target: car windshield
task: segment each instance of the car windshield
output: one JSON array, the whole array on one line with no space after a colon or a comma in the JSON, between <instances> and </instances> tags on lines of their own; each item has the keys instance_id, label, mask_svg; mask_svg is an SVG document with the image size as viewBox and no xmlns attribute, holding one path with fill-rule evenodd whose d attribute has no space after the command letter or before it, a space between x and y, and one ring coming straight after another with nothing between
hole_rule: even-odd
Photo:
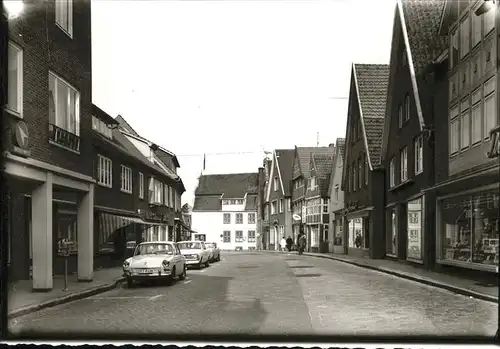
<instances>
[{"instance_id":1,"label":"car windshield","mask_svg":"<svg viewBox=\"0 0 500 349\"><path fill-rule=\"evenodd\" d=\"M182 243L178 243L178 245L179 249L183 250L188 249L201 249L202 247L200 242L180 242Z\"/></svg>"},{"instance_id":2,"label":"car windshield","mask_svg":"<svg viewBox=\"0 0 500 349\"><path fill-rule=\"evenodd\" d=\"M148 255L165 254L172 255L174 250L172 245L171 244L159 243L149 243L147 244L140 244L136 249L134 255Z\"/></svg>"}]
</instances>

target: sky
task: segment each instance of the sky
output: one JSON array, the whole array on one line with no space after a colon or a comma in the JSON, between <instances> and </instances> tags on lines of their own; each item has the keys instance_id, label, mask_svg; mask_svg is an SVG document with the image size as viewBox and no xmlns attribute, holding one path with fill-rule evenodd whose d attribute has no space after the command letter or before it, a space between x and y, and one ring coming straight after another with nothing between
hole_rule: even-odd
<instances>
[{"instance_id":1,"label":"sky","mask_svg":"<svg viewBox=\"0 0 500 349\"><path fill-rule=\"evenodd\" d=\"M205 173L229 173L256 172L264 160L264 151L302 146L325 146L345 135L351 63L389 63L395 4L394 0L308 0L304 1L268 0L224 0L216 1L194 0L125 0L92 0L92 44L93 102L112 116L122 115L140 135L177 154L181 167L177 170L187 190L182 196L182 203L194 204L194 193L206 153Z\"/></svg>"}]
</instances>

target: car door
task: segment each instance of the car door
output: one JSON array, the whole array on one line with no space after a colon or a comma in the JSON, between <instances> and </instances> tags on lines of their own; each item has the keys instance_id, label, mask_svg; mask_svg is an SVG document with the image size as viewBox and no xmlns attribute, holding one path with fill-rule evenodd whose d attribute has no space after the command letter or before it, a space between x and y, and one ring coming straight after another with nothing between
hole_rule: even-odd
<instances>
[{"instance_id":1,"label":"car door","mask_svg":"<svg viewBox=\"0 0 500 349\"><path fill-rule=\"evenodd\" d=\"M177 262L178 267L177 265L178 270L183 270L184 266L184 259L179 248L177 244L175 244L174 249L175 247Z\"/></svg>"}]
</instances>

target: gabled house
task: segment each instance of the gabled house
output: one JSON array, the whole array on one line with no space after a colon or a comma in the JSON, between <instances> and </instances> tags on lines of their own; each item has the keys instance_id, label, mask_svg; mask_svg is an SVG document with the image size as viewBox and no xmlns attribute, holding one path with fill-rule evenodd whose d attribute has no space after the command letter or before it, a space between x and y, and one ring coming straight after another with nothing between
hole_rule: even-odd
<instances>
[{"instance_id":1,"label":"gabled house","mask_svg":"<svg viewBox=\"0 0 500 349\"><path fill-rule=\"evenodd\" d=\"M345 160L342 170L342 184L341 188L344 192L345 207L344 212L344 237L342 241L344 253L383 259L385 250L384 241L384 188L383 183L384 173L380 161L380 155L381 143L384 125L389 71L389 66L382 64L352 64L344 156Z\"/></svg>"},{"instance_id":2,"label":"gabled house","mask_svg":"<svg viewBox=\"0 0 500 349\"><path fill-rule=\"evenodd\" d=\"M330 253L343 253L342 241L343 239L343 219L342 219L344 207L344 193L341 187L342 181L342 171L344 159L345 138L337 138L335 144L335 152L333 164L331 170L330 181L328 190L330 199L329 206L329 211L331 215L330 219L328 240L329 242L329 247L328 249Z\"/></svg>"},{"instance_id":3,"label":"gabled house","mask_svg":"<svg viewBox=\"0 0 500 349\"><path fill-rule=\"evenodd\" d=\"M168 239L171 241L177 241L189 239L190 228L182 221L181 204L181 195L186 191L181 178L177 174L177 169L179 164L175 155L169 151L139 135L131 127L121 115L114 120L118 120L120 125L118 129L123 143L129 152L142 159L146 159L148 163L160 170L160 174L144 177L147 196L146 204L149 209L140 209L139 213L145 219L161 222L165 219L168 224ZM158 228L153 227L146 234L146 241L155 240L163 235Z\"/></svg>"},{"instance_id":4,"label":"gabled house","mask_svg":"<svg viewBox=\"0 0 500 349\"><path fill-rule=\"evenodd\" d=\"M476 275L498 272L500 217L498 139L499 112L500 108L497 92L499 88L498 55L500 44L498 21L499 8L497 3L481 1L464 2L446 1L440 20L439 34L448 39L449 45L444 77L449 92L441 97L447 102L436 115L435 144L435 167L440 166L441 170L436 176L436 183L425 194L437 198L431 209L436 215L429 220L434 224L435 236L429 237L434 244L428 247L429 264L437 269L462 268L461 273L467 272Z\"/></svg>"},{"instance_id":5,"label":"gabled house","mask_svg":"<svg viewBox=\"0 0 500 349\"><path fill-rule=\"evenodd\" d=\"M384 130L382 152L382 162L386 170L385 182L386 251L388 257L424 264L428 263L426 252L434 240L433 235L432 219L435 209L433 196L425 194L426 188L433 186L435 177L434 164L441 174L442 166L433 162L434 150L432 132L436 113L444 112L437 107L447 105L447 97L435 98L446 91L446 86L440 82L446 74L445 64L448 39L438 35L440 21L444 6L444 2L436 0L422 2L418 1L398 1L396 7L392 42L386 118Z\"/></svg>"},{"instance_id":6,"label":"gabled house","mask_svg":"<svg viewBox=\"0 0 500 349\"><path fill-rule=\"evenodd\" d=\"M311 252L328 252L328 238L329 210L329 192L328 190L330 181L332 165L334 161L334 145L328 148L331 154L326 154L310 153L309 171L309 175L305 198L306 212L306 222L308 242L310 238L310 248Z\"/></svg>"},{"instance_id":7,"label":"gabled house","mask_svg":"<svg viewBox=\"0 0 500 349\"><path fill-rule=\"evenodd\" d=\"M333 155L334 147L299 147L295 147L294 155L292 177L292 216L300 217L300 219L293 219L292 222L294 243L296 243L299 232L304 232L307 236L308 249L310 249L311 243L311 229L305 230L307 212L306 195L312 199L312 191L308 189L310 182L309 180L310 174L311 154L326 155ZM319 231L317 243L319 249ZM312 206L313 202L310 203Z\"/></svg>"},{"instance_id":8,"label":"gabled house","mask_svg":"<svg viewBox=\"0 0 500 349\"><path fill-rule=\"evenodd\" d=\"M274 247L277 251L279 248L279 243L283 237L287 238L292 236L292 231L291 194L291 182L294 153L294 149L275 149L272 155L270 177L270 185L267 185L266 200L269 204L270 210L270 224L271 234L274 235L271 240L275 242Z\"/></svg>"},{"instance_id":9,"label":"gabled house","mask_svg":"<svg viewBox=\"0 0 500 349\"><path fill-rule=\"evenodd\" d=\"M267 155L263 160L263 174L264 182L259 186L262 190L262 200L261 204L262 214L262 234L261 241L263 249L272 250L276 249L276 244L274 230L271 226L270 215L271 210L269 201L267 197L267 193L272 183L271 179L272 157L270 159Z\"/></svg>"},{"instance_id":10,"label":"gabled house","mask_svg":"<svg viewBox=\"0 0 500 349\"><path fill-rule=\"evenodd\" d=\"M192 228L199 234L205 234L206 240L216 242L222 250L255 250L257 245L256 239L258 183L259 173L239 173L237 174L217 174L201 175L195 193L195 199L192 212Z\"/></svg>"}]
</instances>

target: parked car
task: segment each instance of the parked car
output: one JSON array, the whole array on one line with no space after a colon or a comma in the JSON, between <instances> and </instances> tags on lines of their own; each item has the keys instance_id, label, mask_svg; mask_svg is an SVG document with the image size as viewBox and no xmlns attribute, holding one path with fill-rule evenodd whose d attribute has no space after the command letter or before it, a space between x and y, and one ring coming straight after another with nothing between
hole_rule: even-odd
<instances>
[{"instance_id":1,"label":"parked car","mask_svg":"<svg viewBox=\"0 0 500 349\"><path fill-rule=\"evenodd\" d=\"M207 248L211 253L211 262L216 262L220 261L220 249L218 248L216 243L212 242L206 242L205 244Z\"/></svg>"},{"instance_id":2,"label":"parked car","mask_svg":"<svg viewBox=\"0 0 500 349\"><path fill-rule=\"evenodd\" d=\"M139 282L151 280L163 280L171 285L177 276L181 280L186 279L186 271L187 267L186 260L176 243L172 242L143 242L136 246L133 256L125 260L123 264L123 272L129 287L133 286L135 282Z\"/></svg>"},{"instance_id":3,"label":"parked car","mask_svg":"<svg viewBox=\"0 0 500 349\"><path fill-rule=\"evenodd\" d=\"M177 243L178 246L182 254L185 257L187 266L193 266L199 268L203 266L208 267L210 262L210 253L206 247L204 241L182 241Z\"/></svg>"}]
</instances>

